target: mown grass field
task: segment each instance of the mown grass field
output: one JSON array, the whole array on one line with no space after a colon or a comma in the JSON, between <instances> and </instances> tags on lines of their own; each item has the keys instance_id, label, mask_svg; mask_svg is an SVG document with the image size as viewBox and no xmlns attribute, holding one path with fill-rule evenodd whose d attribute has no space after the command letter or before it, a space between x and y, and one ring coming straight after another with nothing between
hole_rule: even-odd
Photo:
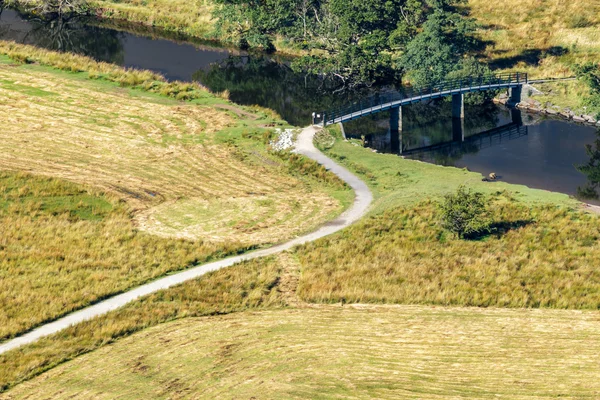
<instances>
[{"instance_id":1,"label":"mown grass field","mask_svg":"<svg viewBox=\"0 0 600 400\"><path fill-rule=\"evenodd\" d=\"M78 324L37 342L0 355L0 393L18 383L32 378L62 363L99 348L144 329L177 319L227 314L249 310L269 308L279 308L298 302L295 293L298 275L298 264L291 255L285 254L280 256L251 261L209 274L203 277L164 291L151 295L98 318Z\"/></svg>"},{"instance_id":2,"label":"mown grass field","mask_svg":"<svg viewBox=\"0 0 600 400\"><path fill-rule=\"evenodd\" d=\"M294 310L271 310L202 318L190 318L152 328L56 368L42 376L19 386L5 395L5 399L62 398L100 399L175 398L253 398L277 399L304 398L417 399L500 398L523 399L564 398L570 399L593 398L600 395L599 365L600 335L597 312L458 309L402 306L398 307L324 306Z\"/></svg>"},{"instance_id":3,"label":"mown grass field","mask_svg":"<svg viewBox=\"0 0 600 400\"><path fill-rule=\"evenodd\" d=\"M30 64L20 64L0 54L0 210L0 268L1 280L0 340L11 337L64 314L167 273L252 248L279 242L310 230L340 212L352 200L352 193L321 169L303 159L279 157L266 151L272 131L261 126L280 122L268 110L244 110L194 85L165 83L149 72L128 72L81 57L55 54L2 42L0 51ZM137 84L176 97L194 98L186 103L157 93L129 88ZM49 64L80 72L60 71L37 63ZM108 80L121 80L119 85Z\"/></svg>"},{"instance_id":4,"label":"mown grass field","mask_svg":"<svg viewBox=\"0 0 600 400\"><path fill-rule=\"evenodd\" d=\"M78 369L92 360L98 350L105 352L97 360L118 360L120 348L111 351L103 346L116 342L118 347L129 335L156 325L156 333L163 330L162 322L183 319L177 329L185 330L187 318L261 310L284 314L266 318L279 319L285 327L270 326L269 333L290 327L299 334L290 336L289 346L309 358L305 361L268 352L281 361L272 370L290 374L271 378L277 382L288 382L273 397L311 396L316 387L329 388L329 397L360 389L362 396L396 396L411 387L420 388L414 396L446 398L457 393L479 398L495 390L505 389L507 398L566 395L577 399L582 393L593 397L598 390L585 382L599 373L575 362L594 358L593 351L581 353L578 348L594 348L593 336L580 336L578 347L565 340L566 334L550 343L547 335L598 319L597 311L561 311L548 308L597 309L600 287L594 266L598 255L598 217L579 213L578 203L562 195L502 184L483 184L479 175L452 168L444 168L374 153L339 140L329 151L368 181L377 199L371 217L342 233L273 258L242 264L148 297L109 314L0 356L0 388L9 388L57 366L91 352L81 364L65 364L58 375L44 375L32 386L18 386L6 396L47 391L54 397L71 394L100 396L99 391L126 391L119 377L88 393L79 392L83 386ZM415 338L410 342L432 352L420 363L409 363L410 357L370 369L371 377L362 375L331 388L314 376L344 375L348 369L333 360L343 358L351 351L341 346L366 332L360 331L316 347L322 336L302 333L305 325L330 313L329 305L316 306L310 303L346 302L424 304L436 307L413 307L409 318L401 308L372 308L404 319L389 324L396 333L428 313L445 310L451 323L467 332L451 357L440 357L439 338ZM493 213L497 221L505 222L503 235L467 242L455 240L437 226L433 204L423 200L429 196L434 200L463 183L491 194L507 188L511 193L496 194ZM123 374L131 388L130 397L165 394L167 390L191 397L204 390L196 374L179 362L170 376L151 374L146 378ZM214 390L241 390L240 396L260 388L235 383L248 377L237 362L224 370L207 355L204 378L218 376L225 386L213 385ZM347 319L334 312L328 333L352 332L366 316ZM458 363L443 364L462 357L474 362L469 371L479 370L486 359L491 363L483 383ZM380 365L378 359L391 358L390 353L361 356L375 344L352 348L365 364ZM479 320L498 313L521 316L510 320L497 331L486 330L493 322ZM554 352L558 348L565 350L555 360L569 360L564 368L550 360L535 362L527 357ZM285 313L302 313L315 306L317 315L307 315L305 322L285 323ZM372 381L398 370L401 364L411 378L396 375L380 387ZM179 351L163 345L172 359L186 358L190 349ZM274 337L249 337L258 346L268 346ZM194 346L196 353L217 351L209 342L202 342L210 347ZM469 344L494 339L475 351L466 350ZM534 314L547 321L545 327L531 325ZM448 304L479 306L483 308L438 308ZM440 338L448 326L432 319L433 326L440 325ZM455 374L435 380L444 369L448 374L455 365ZM302 370L302 366L310 363L324 370ZM209 332L195 335L196 340L209 340ZM424 366L436 364L438 369L424 374ZM522 329L534 335L526 338L516 333ZM510 369L514 363L530 370ZM505 311L490 306L515 307ZM147 378L157 384L141 385ZM178 378L181 386L168 386ZM499 352L493 357L483 349ZM191 382L180 377L195 375ZM569 322L561 322L561 316L569 316ZM552 385L560 377L562 386ZM422 329L434 332L431 324ZM238 321L252 317L245 313ZM511 357L516 353L522 364ZM524 353L534 347L536 353Z\"/></svg>"}]
</instances>

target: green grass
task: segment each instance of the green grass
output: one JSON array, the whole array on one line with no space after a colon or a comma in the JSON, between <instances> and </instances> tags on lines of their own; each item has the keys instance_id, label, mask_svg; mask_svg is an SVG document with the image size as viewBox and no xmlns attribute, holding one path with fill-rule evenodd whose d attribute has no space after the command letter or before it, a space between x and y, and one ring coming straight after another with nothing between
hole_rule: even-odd
<instances>
[{"instance_id":1,"label":"green grass","mask_svg":"<svg viewBox=\"0 0 600 400\"><path fill-rule=\"evenodd\" d=\"M6 397L13 399L44 397L63 398L127 399L150 398L210 398L321 399L344 398L369 399L471 399L494 398L529 399L565 398L571 399L594 398L600 393L599 367L596 361L600 343L600 333L596 313L544 311L457 309L421 307L328 307L293 310L254 311L206 318L190 318L149 329L61 366L8 392Z\"/></svg>"},{"instance_id":2,"label":"green grass","mask_svg":"<svg viewBox=\"0 0 600 400\"><path fill-rule=\"evenodd\" d=\"M343 141L338 127L330 127L330 136L337 138L334 145L326 149L321 146L328 155L360 176L370 187L376 199L371 210L372 215L394 208L412 206L429 199L439 199L463 184L474 190L487 194L493 194L500 191L509 191L516 200L529 204L554 204L569 207L579 207L580 203L564 194L533 189L520 185L515 185L502 182L487 183L483 182L481 174L455 168L435 165L402 158L391 154L378 154L362 147L359 140Z\"/></svg>"},{"instance_id":3,"label":"green grass","mask_svg":"<svg viewBox=\"0 0 600 400\"><path fill-rule=\"evenodd\" d=\"M456 168L436 166L391 155L383 155L338 139L327 153L361 176L371 188L376 199L370 217L343 231L300 248L297 254L302 265L299 292L301 299L311 302L325 302L427 304L467 306L530 307L600 309L600 277L594 267L600 264L599 218L579 210L581 204L565 195L497 182L482 182L481 175ZM498 228L496 234L473 241L458 240L441 228L441 218L435 204L446 194L454 191L461 185L486 194L494 224Z\"/></svg>"}]
</instances>

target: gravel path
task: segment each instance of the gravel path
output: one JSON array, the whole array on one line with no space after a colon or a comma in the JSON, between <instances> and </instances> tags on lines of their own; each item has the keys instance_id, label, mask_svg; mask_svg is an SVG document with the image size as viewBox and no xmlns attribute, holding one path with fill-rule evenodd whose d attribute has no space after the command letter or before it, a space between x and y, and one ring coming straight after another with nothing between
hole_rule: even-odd
<instances>
[{"instance_id":1,"label":"gravel path","mask_svg":"<svg viewBox=\"0 0 600 400\"><path fill-rule=\"evenodd\" d=\"M36 341L41 338L58 332L70 326L107 313L123 306L141 297L182 283L199 277L207 273L231 266L240 262L276 254L287 250L299 245L327 236L347 227L365 215L372 201L372 195L366 184L357 177L344 168L340 166L320 152L313 146L313 138L318 128L309 127L304 129L298 137L296 152L304 155L320 163L343 180L355 191L356 197L352 206L336 219L326 224L314 232L273 247L225 259L196 267L159 279L75 312L55 321L39 327L25 334L0 345L0 354Z\"/></svg>"}]
</instances>

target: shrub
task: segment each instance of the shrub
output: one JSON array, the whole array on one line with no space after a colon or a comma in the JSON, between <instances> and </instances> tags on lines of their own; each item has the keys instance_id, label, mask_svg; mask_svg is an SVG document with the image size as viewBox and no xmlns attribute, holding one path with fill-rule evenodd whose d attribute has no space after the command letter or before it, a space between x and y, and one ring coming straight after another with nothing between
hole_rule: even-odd
<instances>
[{"instance_id":1,"label":"shrub","mask_svg":"<svg viewBox=\"0 0 600 400\"><path fill-rule=\"evenodd\" d=\"M490 224L484 195L467 189L461 185L455 193L447 194L439 206L442 216L442 224L444 228L456 234L459 238L463 239L469 236L479 234L490 231Z\"/></svg>"}]
</instances>

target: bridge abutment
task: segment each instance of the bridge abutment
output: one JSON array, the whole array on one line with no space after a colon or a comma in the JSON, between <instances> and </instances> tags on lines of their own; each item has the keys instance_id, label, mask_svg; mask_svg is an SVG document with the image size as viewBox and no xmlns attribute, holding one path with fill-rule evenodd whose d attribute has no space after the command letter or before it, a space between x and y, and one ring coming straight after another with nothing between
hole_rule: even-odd
<instances>
[{"instance_id":1,"label":"bridge abutment","mask_svg":"<svg viewBox=\"0 0 600 400\"><path fill-rule=\"evenodd\" d=\"M452 117L455 119L464 119L465 115L464 104L464 94L454 94L456 95L452 95Z\"/></svg>"}]
</instances>

